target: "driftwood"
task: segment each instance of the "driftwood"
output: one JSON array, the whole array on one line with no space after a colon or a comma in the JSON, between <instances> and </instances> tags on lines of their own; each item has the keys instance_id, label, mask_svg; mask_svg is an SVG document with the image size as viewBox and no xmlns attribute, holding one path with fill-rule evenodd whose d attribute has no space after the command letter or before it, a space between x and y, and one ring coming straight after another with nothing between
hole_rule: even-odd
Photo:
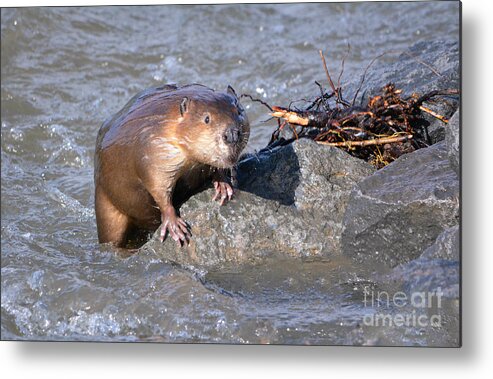
<instances>
[{"instance_id":1,"label":"driftwood","mask_svg":"<svg viewBox=\"0 0 493 379\"><path fill-rule=\"evenodd\" d=\"M414 137L411 135L403 135L405 136L385 137L375 139L356 141L331 142L321 141L315 141L320 144L337 147L356 147L376 145L382 145L390 143L400 142L408 140Z\"/></svg>"},{"instance_id":2,"label":"driftwood","mask_svg":"<svg viewBox=\"0 0 493 379\"><path fill-rule=\"evenodd\" d=\"M457 89L449 89L432 91L422 95L414 94L406 98L402 97L402 91L390 83L384 86L380 94L372 97L364 107L359 107L354 104L363 84L367 71L372 64L385 53L372 60L363 73L361 81L351 102L344 99L340 82L344 66L345 57L342 61L341 70L336 86L327 67L323 52L319 51L330 90L326 92L320 83L316 82L321 94L304 109L288 107L272 106L263 101L255 99L248 95L243 95L268 107L272 117L278 119L278 127L272 134L269 145L301 138L311 138L320 144L342 148L351 154L367 161L380 168L388 164L401 155L429 145L428 141L418 126L425 112L445 124L449 121L441 115L422 104L441 96L455 96L460 93ZM438 76L442 76L436 69L415 57L411 56L417 63L424 65ZM287 127L291 130L292 138L281 137L281 133Z\"/></svg>"}]
</instances>

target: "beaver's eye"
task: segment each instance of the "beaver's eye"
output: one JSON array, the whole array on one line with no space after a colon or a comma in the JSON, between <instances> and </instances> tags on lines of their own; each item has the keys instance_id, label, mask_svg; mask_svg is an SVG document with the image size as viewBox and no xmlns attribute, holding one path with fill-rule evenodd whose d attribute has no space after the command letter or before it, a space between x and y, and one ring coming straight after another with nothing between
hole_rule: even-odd
<instances>
[{"instance_id":1,"label":"beaver's eye","mask_svg":"<svg viewBox=\"0 0 493 379\"><path fill-rule=\"evenodd\" d=\"M209 124L210 120L210 117L207 115L204 120L205 123L208 124Z\"/></svg>"}]
</instances>

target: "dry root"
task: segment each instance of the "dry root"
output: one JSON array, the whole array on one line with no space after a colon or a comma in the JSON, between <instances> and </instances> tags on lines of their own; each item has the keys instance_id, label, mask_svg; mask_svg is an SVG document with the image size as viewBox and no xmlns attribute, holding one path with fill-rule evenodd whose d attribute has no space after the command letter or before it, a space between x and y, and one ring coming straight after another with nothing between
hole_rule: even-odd
<instances>
[{"instance_id":1,"label":"dry root","mask_svg":"<svg viewBox=\"0 0 493 379\"><path fill-rule=\"evenodd\" d=\"M413 138L413 135L403 135L405 136L388 137L384 137L375 139L356 141L329 142L323 141L315 141L320 144L337 147L345 147L349 148L376 145L382 145L399 142L405 141Z\"/></svg>"},{"instance_id":2,"label":"dry root","mask_svg":"<svg viewBox=\"0 0 493 379\"><path fill-rule=\"evenodd\" d=\"M373 63L385 53L373 59L364 71L362 78L351 102L344 100L341 83L345 57L342 61L341 70L336 85L333 81L326 64L323 52L319 51L329 86L332 91L326 92L320 83L316 82L321 94L304 109L288 107L272 106L247 94L241 96L247 97L268 107L271 116L278 120L278 127L272 134L268 147L274 144L287 143L299 138L310 138L321 144L345 149L352 155L365 160L380 168L388 164L403 154L428 146L431 142L424 124L426 124L423 114L427 114L447 124L448 119L422 104L425 102L432 102L438 97L459 95L459 91L455 89L437 90L429 92L420 96L416 94L406 98L402 97L402 90L390 83L383 87L381 93L370 98L364 107L354 105L363 84L367 71ZM404 52L438 76L442 76L434 67ZM287 129L291 131L291 137L285 137L287 132L281 133Z\"/></svg>"},{"instance_id":3,"label":"dry root","mask_svg":"<svg viewBox=\"0 0 493 379\"><path fill-rule=\"evenodd\" d=\"M402 90L396 88L394 84L390 83L383 87L381 94L371 97L365 107L356 107L354 103L363 83L366 72L375 59L370 64L366 69L359 87L351 103L344 99L340 82L341 72L336 87L329 73L323 52L319 51L331 92L324 91L322 86L316 82L321 94L304 110L273 106L269 106L271 116L280 120L278 127L273 133L269 145L277 143L282 139L281 132L288 124L294 136L288 140L306 137L314 139L317 143L344 149L353 155L366 160L379 168L388 164L401 155L429 145L429 138L423 130L423 113L428 114L444 123L448 123L448 119L422 104L431 101L440 96L454 96L459 94L459 90L451 89L436 91L432 91L421 96L414 94L407 98L402 97ZM418 63L422 64L441 77L441 74L425 62L415 59Z\"/></svg>"}]
</instances>

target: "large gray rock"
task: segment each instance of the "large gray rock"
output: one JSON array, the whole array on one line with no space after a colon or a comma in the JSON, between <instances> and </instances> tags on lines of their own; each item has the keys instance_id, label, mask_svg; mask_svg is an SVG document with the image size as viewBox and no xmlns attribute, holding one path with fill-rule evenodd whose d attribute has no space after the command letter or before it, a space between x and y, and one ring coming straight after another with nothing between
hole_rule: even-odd
<instances>
[{"instance_id":1,"label":"large gray rock","mask_svg":"<svg viewBox=\"0 0 493 379\"><path fill-rule=\"evenodd\" d=\"M457 111L450 120L446 128L446 139L445 139L448 150L448 154L451 165L455 172L460 176L460 110Z\"/></svg>"},{"instance_id":2,"label":"large gray rock","mask_svg":"<svg viewBox=\"0 0 493 379\"><path fill-rule=\"evenodd\" d=\"M460 234L459 225L444 230L432 245L427 248L420 257L412 261L400 265L394 268L385 278L385 282L399 283L401 289L407 293L416 292L422 292L429 293L440 292L444 298L459 299L460 265Z\"/></svg>"},{"instance_id":3,"label":"large gray rock","mask_svg":"<svg viewBox=\"0 0 493 379\"><path fill-rule=\"evenodd\" d=\"M405 293L422 292L426 293L441 292L443 297L457 299L459 298L460 266L458 261L419 258L410 262L397 266L388 276L385 282L399 283L400 287Z\"/></svg>"},{"instance_id":4,"label":"large gray rock","mask_svg":"<svg viewBox=\"0 0 493 379\"><path fill-rule=\"evenodd\" d=\"M240 162L238 169L239 190L234 200L222 208L211 202L213 191L209 189L194 196L181 207L181 216L191 224L193 236L190 246L179 248L170 240L162 244L155 238L143 247L170 261L207 268L217 267L227 264L257 263L275 255L299 257L327 257L341 252L358 260L368 259L391 266L407 262L419 256L425 248L431 245L443 230L458 223L458 177L451 168L444 143L403 156L389 166L360 182L374 171L372 167L340 150L318 145L311 141L301 140L289 145L275 147L247 157ZM456 41L419 42L390 64L377 62L369 71L358 103L367 101L370 96L380 92L382 86L391 81L404 91L404 96L414 93L422 94L435 89L459 88L459 49ZM442 140L445 135L444 123L426 114L422 126L429 135L430 144ZM445 117L451 117L459 105L456 97L426 105ZM346 93L353 93L359 83L355 81L346 86Z\"/></svg>"},{"instance_id":5,"label":"large gray rock","mask_svg":"<svg viewBox=\"0 0 493 379\"><path fill-rule=\"evenodd\" d=\"M460 261L460 231L459 224L443 231L437 238L434 244L427 248L423 253L421 257L425 259L440 259L454 261Z\"/></svg>"},{"instance_id":6,"label":"large gray rock","mask_svg":"<svg viewBox=\"0 0 493 379\"><path fill-rule=\"evenodd\" d=\"M374 172L373 168L365 162L351 156L340 149L319 145L310 140L300 140L291 144L263 151L255 155L248 156L239 163L237 173L239 189L234 199L223 207L211 202L213 190L209 189L192 197L180 209L181 216L191 225L193 237L189 246L179 247L170 239L161 244L155 237L142 248L151 251L163 258L176 263L209 269L229 264L258 263L271 256L314 257L326 257L340 252L339 243L345 209L353 186L360 180Z\"/></svg>"},{"instance_id":7,"label":"large gray rock","mask_svg":"<svg viewBox=\"0 0 493 379\"><path fill-rule=\"evenodd\" d=\"M344 254L360 261L379 261L391 267L407 262L418 257L426 247L430 246L444 229L456 225L459 217L459 184L457 176L450 166L445 143L440 143L403 156L388 166L359 183L352 192L344 218L344 230L342 234L342 250Z\"/></svg>"},{"instance_id":8,"label":"large gray rock","mask_svg":"<svg viewBox=\"0 0 493 379\"><path fill-rule=\"evenodd\" d=\"M459 227L455 226L444 231L436 240L419 258L395 267L386 275L380 279L380 286L384 288L394 288L393 293L400 292L407 296L406 305L398 308L397 313L404 315L424 315L425 319L433 323L420 330L425 330L430 339L429 345L433 345L438 340L445 338L447 346L460 346L460 272L459 249ZM411 301L414 295L416 304ZM419 326L419 322L413 325Z\"/></svg>"}]
</instances>

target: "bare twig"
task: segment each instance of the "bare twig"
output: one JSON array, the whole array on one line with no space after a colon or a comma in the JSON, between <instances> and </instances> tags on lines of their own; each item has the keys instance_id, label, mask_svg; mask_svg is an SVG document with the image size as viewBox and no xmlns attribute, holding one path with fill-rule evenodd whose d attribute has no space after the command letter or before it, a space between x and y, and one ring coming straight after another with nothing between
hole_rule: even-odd
<instances>
[{"instance_id":1,"label":"bare twig","mask_svg":"<svg viewBox=\"0 0 493 379\"><path fill-rule=\"evenodd\" d=\"M356 99L361 89L366 77L366 75L369 69L373 64L375 61L384 56L390 53L391 52L385 52L372 59L365 69L361 78L360 83L354 95L351 105L354 106Z\"/></svg>"},{"instance_id":2,"label":"bare twig","mask_svg":"<svg viewBox=\"0 0 493 379\"><path fill-rule=\"evenodd\" d=\"M433 97L438 96L458 95L461 91L454 89L449 89L447 90L435 90L425 94L420 97L414 102L415 106L423 105L421 104L426 101L427 101Z\"/></svg>"},{"instance_id":3,"label":"bare twig","mask_svg":"<svg viewBox=\"0 0 493 379\"><path fill-rule=\"evenodd\" d=\"M284 109L278 107L274 107L273 112L270 114L274 117L278 118L282 118L288 122L288 123L293 124L304 126L307 126L309 123L309 119L301 116L295 112L293 111L284 110Z\"/></svg>"},{"instance_id":4,"label":"bare twig","mask_svg":"<svg viewBox=\"0 0 493 379\"><path fill-rule=\"evenodd\" d=\"M342 98L341 89L339 86L335 87L327 67L326 61L324 56L322 50L318 50L321 57L324 67L325 72L329 83L332 89L333 93L336 97L336 106L338 109L338 104L341 104L346 107L350 106L351 104Z\"/></svg>"},{"instance_id":5,"label":"bare twig","mask_svg":"<svg viewBox=\"0 0 493 379\"><path fill-rule=\"evenodd\" d=\"M408 52L404 51L403 53L417 62L423 65L428 68L434 73L438 76L441 77L442 75L441 73L437 71L434 67L418 58L414 56Z\"/></svg>"},{"instance_id":6,"label":"bare twig","mask_svg":"<svg viewBox=\"0 0 493 379\"><path fill-rule=\"evenodd\" d=\"M360 91L365 79L367 73L369 69L373 64L377 60L386 55L391 54L403 54L407 56L431 70L433 73L440 77L443 75L437 71L434 67L420 59L405 51L395 50L391 50L383 53L373 58L365 69L357 91L356 91L351 105L354 105L357 97Z\"/></svg>"},{"instance_id":7,"label":"bare twig","mask_svg":"<svg viewBox=\"0 0 493 379\"><path fill-rule=\"evenodd\" d=\"M342 60L341 65L341 70L338 79L337 86L338 90L340 87L341 79L344 71L345 61L348 56L350 52L350 45L348 42L347 49L347 50Z\"/></svg>"},{"instance_id":8,"label":"bare twig","mask_svg":"<svg viewBox=\"0 0 493 379\"><path fill-rule=\"evenodd\" d=\"M405 141L413 138L413 135L404 135L406 136L386 137L376 139L357 141L345 141L337 142L315 141L319 144L336 147L346 147L350 148L355 146L359 146L382 145L389 143L393 143Z\"/></svg>"},{"instance_id":9,"label":"bare twig","mask_svg":"<svg viewBox=\"0 0 493 379\"><path fill-rule=\"evenodd\" d=\"M324 67L327 78L330 85L334 93L337 93L337 90L332 80L326 64L325 58L323 54L322 50L319 50L319 53L321 57Z\"/></svg>"},{"instance_id":10,"label":"bare twig","mask_svg":"<svg viewBox=\"0 0 493 379\"><path fill-rule=\"evenodd\" d=\"M250 99L250 100L254 102L258 102L265 106L271 111L273 111L272 107L268 104L260 99L254 98L251 95L247 94L241 94L240 97L240 99L244 97L246 97Z\"/></svg>"},{"instance_id":11,"label":"bare twig","mask_svg":"<svg viewBox=\"0 0 493 379\"><path fill-rule=\"evenodd\" d=\"M448 120L443 116L439 114L438 114L432 110L421 105L419 108L420 110L431 115L432 116L445 123L448 123Z\"/></svg>"}]
</instances>

